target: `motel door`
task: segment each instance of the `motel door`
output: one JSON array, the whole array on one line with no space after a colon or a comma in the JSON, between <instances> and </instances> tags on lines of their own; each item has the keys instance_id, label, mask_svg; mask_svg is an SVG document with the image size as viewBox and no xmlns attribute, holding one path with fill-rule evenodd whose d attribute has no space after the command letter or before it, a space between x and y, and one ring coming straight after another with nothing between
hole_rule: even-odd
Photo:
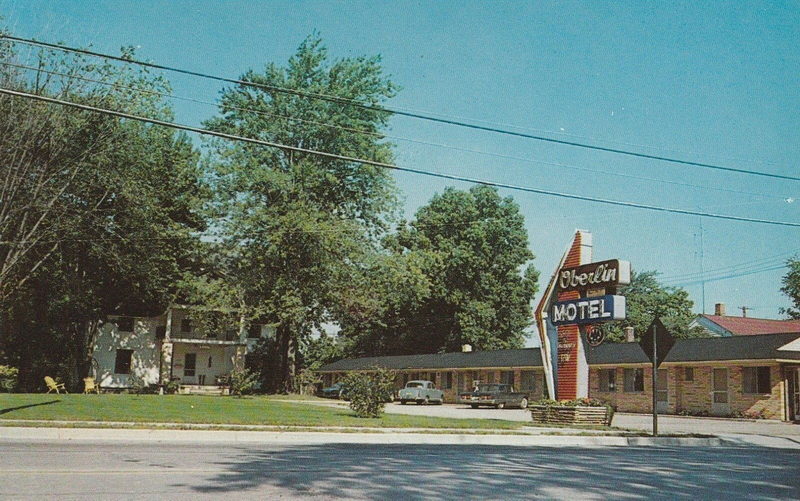
<instances>
[{"instance_id":1,"label":"motel door","mask_svg":"<svg viewBox=\"0 0 800 501\"><path fill-rule=\"evenodd\" d=\"M713 368L712 383L713 387L711 412L715 415L726 415L730 413L728 386L728 368Z\"/></svg>"},{"instance_id":2,"label":"motel door","mask_svg":"<svg viewBox=\"0 0 800 501\"><path fill-rule=\"evenodd\" d=\"M668 398L668 369L658 369L656 383L656 408L659 413L665 413L669 411Z\"/></svg>"},{"instance_id":3,"label":"motel door","mask_svg":"<svg viewBox=\"0 0 800 501\"><path fill-rule=\"evenodd\" d=\"M793 387L793 420L800 420L800 368L796 368L792 371Z\"/></svg>"}]
</instances>

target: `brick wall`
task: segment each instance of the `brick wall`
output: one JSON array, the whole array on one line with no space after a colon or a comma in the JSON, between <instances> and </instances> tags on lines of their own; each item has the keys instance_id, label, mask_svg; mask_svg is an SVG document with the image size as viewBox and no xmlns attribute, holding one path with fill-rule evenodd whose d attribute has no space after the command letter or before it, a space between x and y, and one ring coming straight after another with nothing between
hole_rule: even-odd
<instances>
[{"instance_id":1,"label":"brick wall","mask_svg":"<svg viewBox=\"0 0 800 501\"><path fill-rule=\"evenodd\" d=\"M758 415L770 419L783 419L783 410L785 391L781 370L779 364L761 364L770 366L770 376L771 392L767 394L748 394L743 392L743 367L736 365L686 365L661 368L668 371L668 400L667 413L678 413L684 410L694 414L705 413L712 414L713 368L728 368L728 414ZM612 392L600 392L600 368L590 368L590 397L608 402L620 412L633 412L648 413L652 412L651 367L644 367L644 391L629 393L624 391L624 367L613 368L616 375L616 390ZM693 367L694 381L686 381L685 367Z\"/></svg>"}]
</instances>

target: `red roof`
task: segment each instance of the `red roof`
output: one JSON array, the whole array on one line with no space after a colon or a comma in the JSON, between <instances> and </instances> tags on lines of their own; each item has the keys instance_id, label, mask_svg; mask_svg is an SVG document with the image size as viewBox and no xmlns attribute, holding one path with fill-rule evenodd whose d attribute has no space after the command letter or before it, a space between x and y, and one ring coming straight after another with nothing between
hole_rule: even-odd
<instances>
[{"instance_id":1,"label":"red roof","mask_svg":"<svg viewBox=\"0 0 800 501\"><path fill-rule=\"evenodd\" d=\"M729 331L734 335L751 335L781 333L795 333L800 332L800 320L779 320L752 318L732 316L704 315L704 317Z\"/></svg>"}]
</instances>

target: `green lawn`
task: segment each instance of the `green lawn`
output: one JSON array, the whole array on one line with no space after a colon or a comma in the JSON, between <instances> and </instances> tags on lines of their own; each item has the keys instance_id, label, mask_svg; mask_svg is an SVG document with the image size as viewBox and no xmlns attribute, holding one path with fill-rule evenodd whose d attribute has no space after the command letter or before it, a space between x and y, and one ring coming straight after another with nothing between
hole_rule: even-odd
<instances>
[{"instance_id":1,"label":"green lawn","mask_svg":"<svg viewBox=\"0 0 800 501\"><path fill-rule=\"evenodd\" d=\"M312 404L276 401L274 397L247 397L243 398L208 396L176 395L140 395L118 394L88 395L74 394L64 395L42 394L0 394L0 419L33 419L38 420L155 422L296 426L303 427L323 426L452 428L515 429L521 427L524 423L500 420L476 419L453 419L387 414L378 419L358 419L349 408L331 408Z\"/></svg>"}]
</instances>

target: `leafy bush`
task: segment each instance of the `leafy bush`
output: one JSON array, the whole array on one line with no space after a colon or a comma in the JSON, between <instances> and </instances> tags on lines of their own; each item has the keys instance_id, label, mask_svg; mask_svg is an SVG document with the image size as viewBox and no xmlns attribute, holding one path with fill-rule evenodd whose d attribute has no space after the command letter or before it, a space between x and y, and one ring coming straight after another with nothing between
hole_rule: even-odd
<instances>
[{"instance_id":1,"label":"leafy bush","mask_svg":"<svg viewBox=\"0 0 800 501\"><path fill-rule=\"evenodd\" d=\"M250 371L246 369L241 370L235 370L231 373L230 380L230 394L233 395L240 396L251 393L258 383L260 377L259 373Z\"/></svg>"},{"instance_id":2,"label":"leafy bush","mask_svg":"<svg viewBox=\"0 0 800 501\"><path fill-rule=\"evenodd\" d=\"M169 394L176 394L180 387L180 379L174 378L164 384L164 393Z\"/></svg>"},{"instance_id":3,"label":"leafy bush","mask_svg":"<svg viewBox=\"0 0 800 501\"><path fill-rule=\"evenodd\" d=\"M0 365L0 391L5 392L12 392L16 388L18 380L18 369L10 366Z\"/></svg>"},{"instance_id":4,"label":"leafy bush","mask_svg":"<svg viewBox=\"0 0 800 501\"><path fill-rule=\"evenodd\" d=\"M615 410L613 406L602 400L590 398L576 398L578 399L560 401L549 399L542 399L532 403L531 405L553 407L575 407L579 406L590 407L604 407L608 410L609 416L613 418Z\"/></svg>"},{"instance_id":5,"label":"leafy bush","mask_svg":"<svg viewBox=\"0 0 800 501\"><path fill-rule=\"evenodd\" d=\"M294 382L295 384L295 392L299 394L314 395L316 392L318 385L322 382L319 376L313 371L307 368L296 375Z\"/></svg>"},{"instance_id":6,"label":"leafy bush","mask_svg":"<svg viewBox=\"0 0 800 501\"><path fill-rule=\"evenodd\" d=\"M130 374L128 379L129 383L129 393L141 395L146 394L154 394L158 393L158 385L154 384L149 384L145 383L143 379L136 375Z\"/></svg>"},{"instance_id":7,"label":"leafy bush","mask_svg":"<svg viewBox=\"0 0 800 501\"><path fill-rule=\"evenodd\" d=\"M386 402L392 400L395 376L393 372L376 367L369 372L363 373L351 372L341 381L350 400L350 407L358 417L369 418L381 417L383 413Z\"/></svg>"}]
</instances>

